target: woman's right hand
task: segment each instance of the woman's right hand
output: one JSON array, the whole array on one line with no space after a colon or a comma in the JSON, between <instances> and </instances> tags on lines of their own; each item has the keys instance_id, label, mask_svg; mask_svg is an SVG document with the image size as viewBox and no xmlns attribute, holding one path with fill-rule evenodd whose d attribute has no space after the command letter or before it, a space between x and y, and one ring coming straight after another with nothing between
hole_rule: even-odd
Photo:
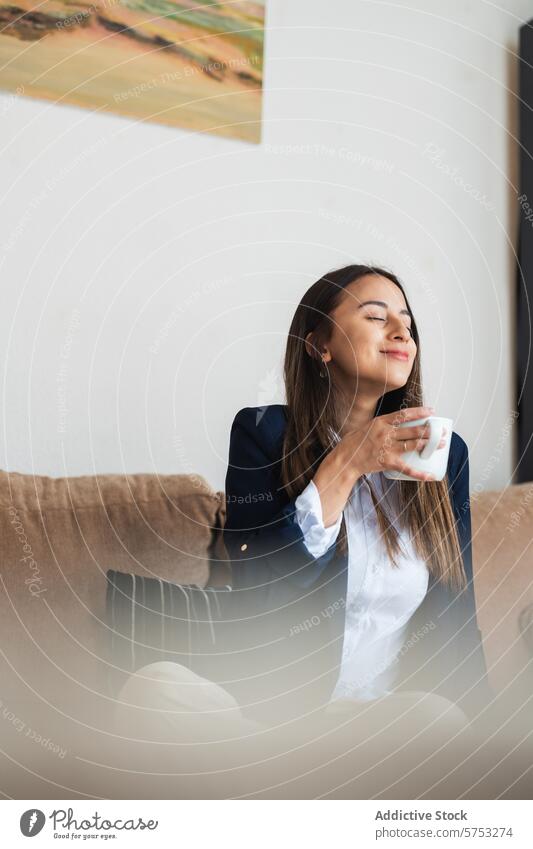
<instances>
[{"instance_id":1,"label":"woman's right hand","mask_svg":"<svg viewBox=\"0 0 533 849\"><path fill-rule=\"evenodd\" d=\"M355 478L378 471L398 471L420 480L435 480L434 476L428 473L416 470L404 462L401 455L406 451L422 451L429 439L429 424L408 425L399 427L400 423L427 417L434 413L433 408L421 406L419 407L407 408L373 418L365 427L357 429L345 435L336 447L342 454L344 463L347 463ZM447 441L442 437L436 449L443 448ZM444 428L443 435L447 432Z\"/></svg>"}]
</instances>

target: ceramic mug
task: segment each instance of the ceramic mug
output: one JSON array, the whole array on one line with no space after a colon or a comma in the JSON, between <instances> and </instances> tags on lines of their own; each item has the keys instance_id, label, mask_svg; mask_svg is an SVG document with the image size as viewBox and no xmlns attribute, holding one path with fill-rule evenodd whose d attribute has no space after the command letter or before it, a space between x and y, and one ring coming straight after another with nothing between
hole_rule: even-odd
<instances>
[{"instance_id":1,"label":"ceramic mug","mask_svg":"<svg viewBox=\"0 0 533 849\"><path fill-rule=\"evenodd\" d=\"M430 427L430 433L428 441L420 453L415 449L401 453L402 461L414 469L434 475L435 480L442 480L446 474L453 426L453 419L436 416L430 416L415 420L403 422L398 427L409 427L428 423ZM397 470L386 470L382 473L389 479L406 480L420 480ZM437 450L436 446L440 443L443 434L443 428L447 428L444 437L446 443L443 447Z\"/></svg>"}]
</instances>

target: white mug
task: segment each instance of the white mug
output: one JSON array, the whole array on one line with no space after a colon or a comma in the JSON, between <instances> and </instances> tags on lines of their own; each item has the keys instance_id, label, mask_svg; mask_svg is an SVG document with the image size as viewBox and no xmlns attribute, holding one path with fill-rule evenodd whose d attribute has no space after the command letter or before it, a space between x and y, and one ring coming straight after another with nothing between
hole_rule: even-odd
<instances>
[{"instance_id":1,"label":"white mug","mask_svg":"<svg viewBox=\"0 0 533 849\"><path fill-rule=\"evenodd\" d=\"M416 420L402 422L398 427L409 427L428 423L430 427L430 433L428 441L420 453L416 449L403 452L401 456L403 462L412 468L433 475L436 480L442 480L446 474L453 426L453 419L436 416L430 416ZM386 470L382 473L389 479L406 480L420 480L402 472L394 470ZM436 448L443 436L443 428L447 428L444 437L446 444L440 450Z\"/></svg>"}]
</instances>

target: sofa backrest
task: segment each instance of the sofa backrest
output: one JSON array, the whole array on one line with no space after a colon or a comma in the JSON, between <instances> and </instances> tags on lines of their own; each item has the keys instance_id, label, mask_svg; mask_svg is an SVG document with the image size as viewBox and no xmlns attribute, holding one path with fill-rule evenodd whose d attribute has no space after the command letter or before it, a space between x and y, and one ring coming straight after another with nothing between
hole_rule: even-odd
<instances>
[{"instance_id":1,"label":"sofa backrest","mask_svg":"<svg viewBox=\"0 0 533 849\"><path fill-rule=\"evenodd\" d=\"M207 585L210 573L210 558L220 551L223 494L213 491L204 479L196 475L117 474L56 478L0 472L0 657L4 704L17 702L22 712L26 701L50 702L59 717L63 711L83 721L95 721L99 699L103 714L111 707L106 700L106 683L110 671L108 659L109 632L105 622L106 570L113 569L185 584Z\"/></svg>"},{"instance_id":2,"label":"sofa backrest","mask_svg":"<svg viewBox=\"0 0 533 849\"><path fill-rule=\"evenodd\" d=\"M533 664L529 652L527 640L522 636L519 621L521 611L533 602L533 482L511 485L501 490L477 492L475 486L471 491L470 499L472 522L472 535L474 576L478 623L483 635L483 642L489 677L496 691L518 687L527 695L533 693Z\"/></svg>"}]
</instances>

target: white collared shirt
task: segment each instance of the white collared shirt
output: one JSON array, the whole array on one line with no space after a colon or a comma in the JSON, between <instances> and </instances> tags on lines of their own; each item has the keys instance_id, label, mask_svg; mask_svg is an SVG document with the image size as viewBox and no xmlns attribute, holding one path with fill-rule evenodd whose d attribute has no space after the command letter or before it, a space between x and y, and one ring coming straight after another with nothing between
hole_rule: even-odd
<instances>
[{"instance_id":1,"label":"white collared shirt","mask_svg":"<svg viewBox=\"0 0 533 849\"><path fill-rule=\"evenodd\" d=\"M339 676L330 701L340 698L373 699L389 693L395 678L397 666L394 662L403 644L408 621L425 597L429 579L427 564L414 551L408 531L400 520L395 481L385 478L380 471L358 479L343 510L348 538L348 572L343 649ZM325 528L319 492L312 479L295 501L296 518L304 536L304 542L312 557L318 557L325 553L335 541L339 533L342 517L341 512L335 525ZM378 528L376 513L365 477L369 479L382 507L399 533L403 553L397 556L398 567L392 566Z\"/></svg>"}]
</instances>

